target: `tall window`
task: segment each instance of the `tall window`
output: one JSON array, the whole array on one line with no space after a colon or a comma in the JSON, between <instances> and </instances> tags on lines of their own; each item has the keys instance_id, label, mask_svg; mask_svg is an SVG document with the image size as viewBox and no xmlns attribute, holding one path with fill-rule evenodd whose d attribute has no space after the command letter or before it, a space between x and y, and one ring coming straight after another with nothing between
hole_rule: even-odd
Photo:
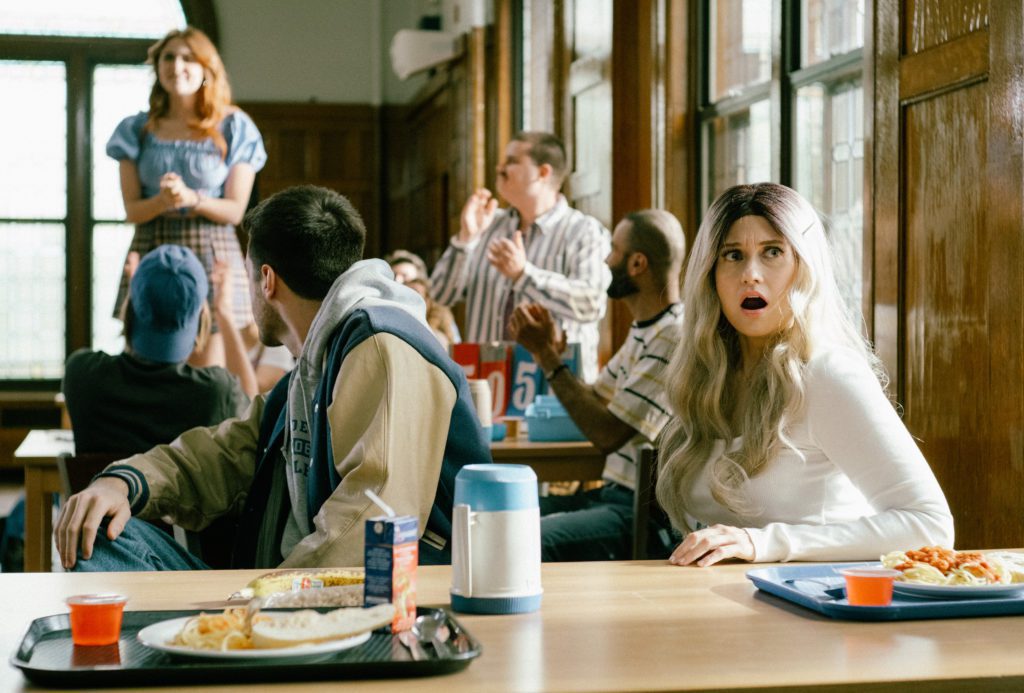
<instances>
[{"instance_id":1,"label":"tall window","mask_svg":"<svg viewBox=\"0 0 1024 693\"><path fill-rule=\"evenodd\" d=\"M0 309L0 383L9 386L47 386L61 377L68 349L87 345L115 352L121 349L120 323L111 318L117 285L132 229L124 224L117 165L106 157L105 144L120 118L146 108L153 72L143 63L148 45L171 29L185 27L185 17L179 0L35 0L30 3L7 2L0 11L0 87L11 107L0 109L0 147L4 163L0 171Z\"/></svg>"},{"instance_id":2,"label":"tall window","mask_svg":"<svg viewBox=\"0 0 1024 693\"><path fill-rule=\"evenodd\" d=\"M701 203L704 209L723 191L734 184L774 180L791 186L801 192L826 216L842 289L849 305L859 311L863 304L863 122L862 53L864 30L864 0L805 0L784 3L779 0L706 0L702 5L706 39L702 48L705 64L700 112L702 139Z\"/></svg>"}]
</instances>

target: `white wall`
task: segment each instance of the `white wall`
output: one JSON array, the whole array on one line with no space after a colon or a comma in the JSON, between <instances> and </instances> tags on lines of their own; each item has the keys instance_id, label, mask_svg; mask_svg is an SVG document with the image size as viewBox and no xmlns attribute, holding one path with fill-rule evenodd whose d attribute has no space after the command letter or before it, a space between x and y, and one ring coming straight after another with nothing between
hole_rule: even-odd
<instances>
[{"instance_id":1,"label":"white wall","mask_svg":"<svg viewBox=\"0 0 1024 693\"><path fill-rule=\"evenodd\" d=\"M359 103L363 104L400 103L410 100L426 79L422 74L400 82L391 70L388 52L391 36L400 28L414 28L420 15L433 9L436 0L215 0L220 37L220 48L231 82L235 99L241 101L314 101L328 103Z\"/></svg>"}]
</instances>

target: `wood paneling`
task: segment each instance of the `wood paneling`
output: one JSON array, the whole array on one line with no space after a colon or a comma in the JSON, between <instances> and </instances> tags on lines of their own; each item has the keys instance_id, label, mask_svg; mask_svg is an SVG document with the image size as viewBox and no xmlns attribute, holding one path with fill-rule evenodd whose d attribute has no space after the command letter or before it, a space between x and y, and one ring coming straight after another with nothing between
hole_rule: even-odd
<instances>
[{"instance_id":1,"label":"wood paneling","mask_svg":"<svg viewBox=\"0 0 1024 693\"><path fill-rule=\"evenodd\" d=\"M383 252L403 248L418 253L431 265L447 246L449 237L458 230L459 212L472 189L473 130L474 126L466 59L461 59L439 70L413 103L407 106L386 107L383 112L383 145L386 200L383 211L384 217ZM485 171L487 178L493 178L493 171Z\"/></svg>"},{"instance_id":2,"label":"wood paneling","mask_svg":"<svg viewBox=\"0 0 1024 693\"><path fill-rule=\"evenodd\" d=\"M923 52L905 57L900 64L900 99L904 101L917 98L929 93L944 90L984 78L988 71L988 49L989 39L987 30L980 30Z\"/></svg>"},{"instance_id":3,"label":"wood paneling","mask_svg":"<svg viewBox=\"0 0 1024 693\"><path fill-rule=\"evenodd\" d=\"M903 312L905 324L905 422L921 440L921 447L935 471L952 507L958 509L958 524L975 526L985 520L976 513L989 513L973 500L992 497L993 484L1005 483L999 475L975 474L979 460L992 460L987 412L992 404L984 397L974 396L991 380L988 291L990 281L988 262L990 232L985 223L985 195L982 186L963 186L950 195L948 176L936 176L935 171L985 171L987 148L986 86L980 85L948 93L906 108L904 149L906 183L905 194L906 291ZM948 123L959 135L951 137L935 123Z\"/></svg>"},{"instance_id":4,"label":"wood paneling","mask_svg":"<svg viewBox=\"0 0 1024 693\"><path fill-rule=\"evenodd\" d=\"M951 503L959 546L984 547L1021 544L1024 534L1024 367L1020 356L1024 349L1024 289L1022 223L1024 216L1024 119L1021 115L1024 24L1021 3L939 2L882 0L874 7L872 46L874 107L871 194L875 235L875 337L896 384L896 396L904 405L906 425L919 441Z\"/></svg>"},{"instance_id":5,"label":"wood paneling","mask_svg":"<svg viewBox=\"0 0 1024 693\"><path fill-rule=\"evenodd\" d=\"M361 214L368 231L366 250L367 257L379 254L381 246L380 211L380 145L378 108L367 105L315 104L310 103L249 103L240 105L253 119L261 131L268 154L267 164L257 177L257 190L260 197L265 198L282 189L299 184L315 184L335 190L346 196Z\"/></svg>"},{"instance_id":6,"label":"wood paneling","mask_svg":"<svg viewBox=\"0 0 1024 693\"><path fill-rule=\"evenodd\" d=\"M905 53L910 54L918 53L940 45L947 44L960 37L968 35L988 26L989 20L989 0L907 0L903 21Z\"/></svg>"}]
</instances>

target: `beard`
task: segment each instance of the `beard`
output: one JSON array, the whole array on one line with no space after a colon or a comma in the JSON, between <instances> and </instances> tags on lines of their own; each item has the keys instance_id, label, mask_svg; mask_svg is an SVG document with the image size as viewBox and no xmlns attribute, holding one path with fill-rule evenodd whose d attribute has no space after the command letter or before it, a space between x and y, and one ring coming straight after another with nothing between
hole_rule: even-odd
<instances>
[{"instance_id":1,"label":"beard","mask_svg":"<svg viewBox=\"0 0 1024 693\"><path fill-rule=\"evenodd\" d=\"M625 298L638 292L639 288L629 275L624 261L618 265L611 268L612 280L606 292L609 297L615 299Z\"/></svg>"},{"instance_id":2,"label":"beard","mask_svg":"<svg viewBox=\"0 0 1024 693\"><path fill-rule=\"evenodd\" d=\"M270 347L282 346L282 336L287 333L287 327L282 318L273 309L258 298L254 296L252 306L253 315L261 344Z\"/></svg>"}]
</instances>

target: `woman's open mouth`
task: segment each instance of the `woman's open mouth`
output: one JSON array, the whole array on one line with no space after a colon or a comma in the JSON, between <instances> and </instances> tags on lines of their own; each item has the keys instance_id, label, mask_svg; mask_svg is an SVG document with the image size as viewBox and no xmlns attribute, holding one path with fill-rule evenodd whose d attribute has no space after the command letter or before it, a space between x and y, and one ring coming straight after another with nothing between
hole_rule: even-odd
<instances>
[{"instance_id":1,"label":"woman's open mouth","mask_svg":"<svg viewBox=\"0 0 1024 693\"><path fill-rule=\"evenodd\" d=\"M749 296L744 298L741 304L741 308L744 310L760 310L767 307L768 303L765 299L759 296Z\"/></svg>"}]
</instances>

